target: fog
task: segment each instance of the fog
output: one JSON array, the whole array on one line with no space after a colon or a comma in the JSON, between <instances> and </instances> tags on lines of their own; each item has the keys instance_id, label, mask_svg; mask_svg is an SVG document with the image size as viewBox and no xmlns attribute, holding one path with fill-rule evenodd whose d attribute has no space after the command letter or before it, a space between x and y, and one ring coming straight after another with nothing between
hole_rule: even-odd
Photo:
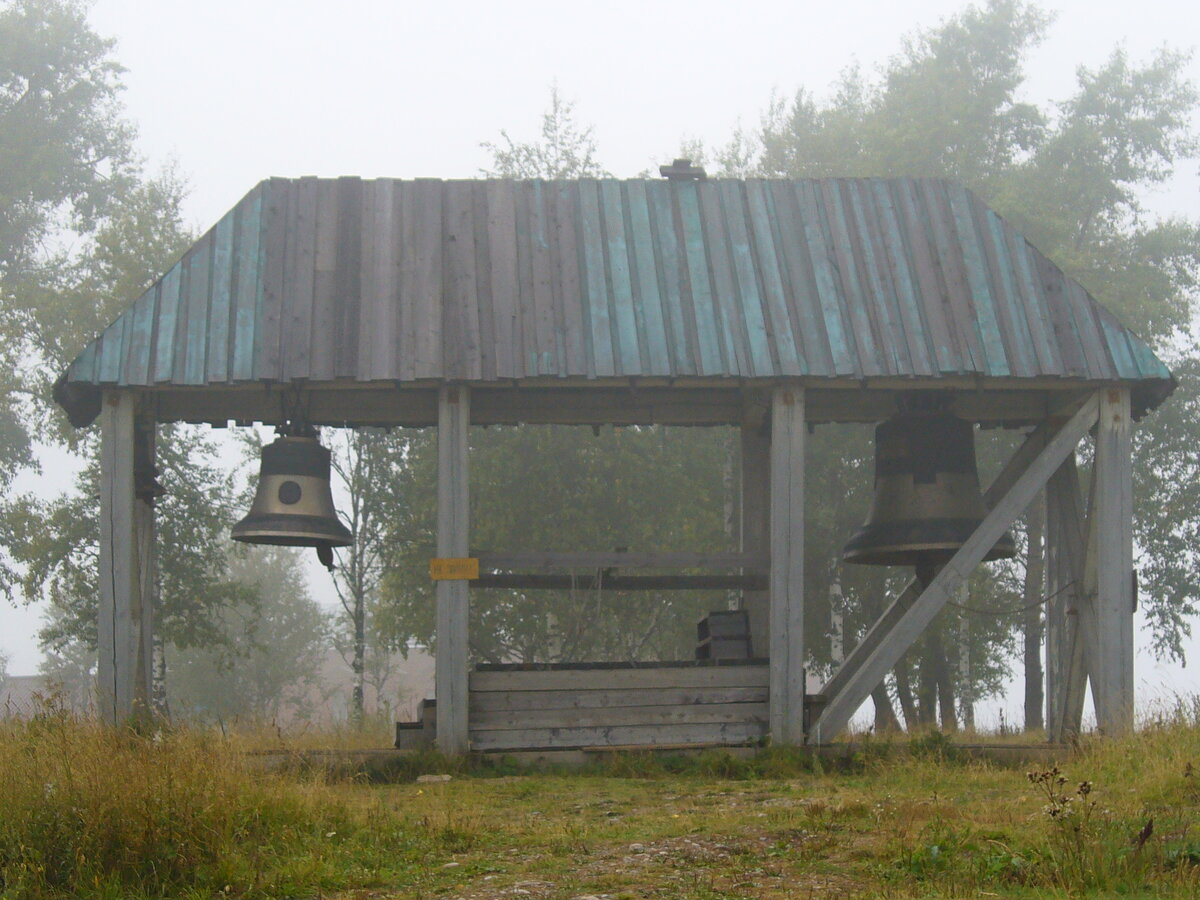
<instances>
[{"instance_id":1,"label":"fog","mask_svg":"<svg viewBox=\"0 0 1200 900\"><path fill-rule=\"evenodd\" d=\"M127 68L125 101L150 169L173 165L191 186L186 215L197 228L206 228L266 176L337 175L462 178L475 176L489 159L480 142L496 140L504 128L517 140L534 138L553 83L574 104L579 121L593 126L602 162L615 176L632 176L668 160L685 139L719 147L740 127L753 129L774 95L788 97L801 87L822 96L844 68L858 64L869 73L903 48L903 35L961 9L963 3L943 0L893 4L857 1L823 4L745 0L741 3L560 2L453 3L210 0L202 4L165 0L96 0L90 15L96 30L117 40L114 56ZM1024 95L1038 101L1070 95L1077 66L1097 66L1119 45L1137 61L1164 44L1185 49L1200 31L1200 3L1151 0L1137 4L1073 0L1045 4L1058 15L1047 40L1032 54ZM0 607L0 645L14 673L32 673L38 661L35 636L40 610ZM1194 164L1146 201L1154 212L1200 217L1200 176ZM1158 666L1144 650L1138 656L1139 695L1147 698L1171 690L1200 690L1200 679L1175 666ZM23 478L19 485L50 493L63 486L71 468L56 450L41 479ZM314 568L310 580L319 599L331 601L322 571ZM995 709L1011 707L1010 721L1019 719L1020 687ZM1191 60L1192 78L1200 82L1200 61Z\"/></svg>"}]
</instances>

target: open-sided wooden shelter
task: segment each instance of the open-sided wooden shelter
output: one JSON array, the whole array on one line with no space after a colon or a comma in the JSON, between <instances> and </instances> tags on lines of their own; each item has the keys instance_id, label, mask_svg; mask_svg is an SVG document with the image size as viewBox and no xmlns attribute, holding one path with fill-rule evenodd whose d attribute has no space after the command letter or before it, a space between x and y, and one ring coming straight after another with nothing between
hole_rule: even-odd
<instances>
[{"instance_id":1,"label":"open-sided wooden shelter","mask_svg":"<svg viewBox=\"0 0 1200 900\"><path fill-rule=\"evenodd\" d=\"M469 425L534 423L735 425L743 431L742 554L711 560L688 554L511 554L482 562L511 571L558 564L619 568L727 566L765 577L766 590L744 591L762 661L734 666L642 667L573 677L559 670L471 673L467 645L468 581L437 583L437 741L447 751L583 745L740 742L763 736L786 743L830 741L1008 527L1045 488L1049 514L1051 729L1078 728L1086 679L1091 680L1100 726L1113 732L1130 726L1134 707L1130 424L1170 394L1173 377L1150 349L969 191L939 180L661 180L502 181L268 179L255 188L70 365L55 392L77 428L100 419L102 431L100 678L105 717L129 717L147 697L155 582L152 472L156 423L278 423L300 404L314 426L436 426L438 430L438 556L468 556L467 437ZM910 584L827 683L806 724L803 617L805 436L815 422L879 422L913 391L937 392L967 421L1027 430L1025 442L986 493L991 512L924 591ZM1091 431L1096 437L1091 491L1081 493L1075 445ZM507 708L516 722L504 736L477 726L484 708ZM544 695L562 690L593 691L557 709ZM644 701L614 701L618 693L660 699L657 714ZM505 693L507 707L486 707L488 691Z\"/></svg>"}]
</instances>

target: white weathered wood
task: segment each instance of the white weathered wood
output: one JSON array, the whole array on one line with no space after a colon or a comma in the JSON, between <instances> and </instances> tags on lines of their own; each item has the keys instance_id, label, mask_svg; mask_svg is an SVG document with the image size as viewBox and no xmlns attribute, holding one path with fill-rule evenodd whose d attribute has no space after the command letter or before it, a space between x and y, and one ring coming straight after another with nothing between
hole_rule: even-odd
<instances>
[{"instance_id":1,"label":"white weathered wood","mask_svg":"<svg viewBox=\"0 0 1200 900\"><path fill-rule=\"evenodd\" d=\"M1067 594L1076 590L1064 544L1064 520L1068 514L1060 497L1062 490L1059 483L1075 471L1075 454L1071 453L1048 482L1046 492L1046 562L1044 587L1046 600L1045 662L1045 720L1048 739L1054 742L1062 732L1064 683L1069 674L1070 637L1067 632L1067 608L1073 606ZM1075 487L1078 492L1077 476Z\"/></svg>"},{"instance_id":2,"label":"white weathered wood","mask_svg":"<svg viewBox=\"0 0 1200 900\"><path fill-rule=\"evenodd\" d=\"M1063 509L1055 486L1064 467L1073 468L1075 454L1071 454L1056 473L1048 481L1046 492L1046 561L1044 591L1046 599L1045 662L1045 720L1048 739L1054 741L1061 732L1063 683L1069 672L1066 611L1068 606L1067 592L1074 589L1073 581L1063 548Z\"/></svg>"},{"instance_id":3,"label":"white weathered wood","mask_svg":"<svg viewBox=\"0 0 1200 900\"><path fill-rule=\"evenodd\" d=\"M753 687L769 685L769 665L655 666L609 669L603 668L478 671L471 672L469 680L472 694L483 691L568 691L714 687Z\"/></svg>"},{"instance_id":4,"label":"white weathered wood","mask_svg":"<svg viewBox=\"0 0 1200 900\"><path fill-rule=\"evenodd\" d=\"M516 712L552 709L561 711L638 706L740 703L765 703L769 697L765 680L761 686L666 688L633 688L531 691L470 691L470 706L472 721L477 713L504 711Z\"/></svg>"},{"instance_id":5,"label":"white weathered wood","mask_svg":"<svg viewBox=\"0 0 1200 900\"><path fill-rule=\"evenodd\" d=\"M798 744L804 741L805 662L804 655L804 484L806 424L803 388L795 387L778 387L772 393L770 464L770 523L769 616L771 737L776 744Z\"/></svg>"},{"instance_id":6,"label":"white weathered wood","mask_svg":"<svg viewBox=\"0 0 1200 900\"><path fill-rule=\"evenodd\" d=\"M477 751L629 746L664 746L741 744L762 738L767 731L764 723L752 721L723 723L546 728L530 728L514 730L472 732L471 749Z\"/></svg>"},{"instance_id":7,"label":"white weathered wood","mask_svg":"<svg viewBox=\"0 0 1200 900\"><path fill-rule=\"evenodd\" d=\"M764 571L769 561L765 552L757 554L739 553L637 552L596 552L580 551L560 552L548 551L502 552L479 551L475 554L479 560L481 570L500 569L552 569L559 568L585 570L603 568L626 569L719 569L744 568Z\"/></svg>"},{"instance_id":8,"label":"white weathered wood","mask_svg":"<svg viewBox=\"0 0 1200 900\"><path fill-rule=\"evenodd\" d=\"M447 755L458 755L468 751L469 603L467 580L444 580L437 582L435 684L438 748ZM438 490L437 551L439 557L466 557L469 548L468 439L470 419L470 399L468 389L460 386L443 386L439 392L438 431Z\"/></svg>"},{"instance_id":9,"label":"white weathered wood","mask_svg":"<svg viewBox=\"0 0 1200 900\"><path fill-rule=\"evenodd\" d=\"M658 704L639 706L520 710L472 710L470 726L473 744L478 731L515 730L530 728L595 727L616 727L638 725L713 724L749 722L767 723L768 707L765 700L757 703L738 703Z\"/></svg>"},{"instance_id":10,"label":"white weathered wood","mask_svg":"<svg viewBox=\"0 0 1200 900\"><path fill-rule=\"evenodd\" d=\"M110 724L119 724L149 712L152 645L153 513L135 494L136 397L128 392L107 392L103 399L100 421L101 427L100 530L98 644L98 700L101 719Z\"/></svg>"},{"instance_id":11,"label":"white weathered wood","mask_svg":"<svg viewBox=\"0 0 1200 900\"><path fill-rule=\"evenodd\" d=\"M156 610L159 598L156 514L153 494L147 494L142 497L135 497L134 520L138 590L133 614L138 638L135 666L135 695L139 710L148 713L155 713L153 684ZM153 421L142 419L135 423L135 493L138 484L154 484L156 455L156 427Z\"/></svg>"},{"instance_id":12,"label":"white weathered wood","mask_svg":"<svg viewBox=\"0 0 1200 900\"><path fill-rule=\"evenodd\" d=\"M1091 539L1096 565L1097 660L1092 672L1098 725L1107 735L1131 731L1134 721L1133 565L1132 558L1132 477L1130 395L1128 390L1112 388L1100 392L1094 475L1095 490Z\"/></svg>"},{"instance_id":13,"label":"white weathered wood","mask_svg":"<svg viewBox=\"0 0 1200 900\"><path fill-rule=\"evenodd\" d=\"M812 728L810 738L816 743L832 740L846 725L877 684L924 631L936 615L1001 536L1030 504L1049 478L1096 420L1098 403L1092 396L1053 436L1013 482L1012 486L990 511L972 534L897 622L886 639L881 641L848 679L837 694L827 697L827 704Z\"/></svg>"},{"instance_id":14,"label":"white weathered wood","mask_svg":"<svg viewBox=\"0 0 1200 900\"><path fill-rule=\"evenodd\" d=\"M1094 603L1095 587L1094 555L1086 549L1093 543L1087 536L1094 526L1094 518L1085 512L1074 455L1071 454L1050 479L1047 489L1048 526L1047 531L1049 556L1055 568L1054 596L1049 617L1056 629L1052 636L1048 630L1047 649L1047 683L1048 707L1047 730L1051 740L1060 742L1080 733L1087 682L1098 649Z\"/></svg>"},{"instance_id":15,"label":"white weathered wood","mask_svg":"<svg viewBox=\"0 0 1200 900\"><path fill-rule=\"evenodd\" d=\"M770 442L762 411L755 405L748 409L741 428L740 540L742 553L769 560L770 484ZM751 644L751 655L766 655L769 651L769 620L768 591L747 591L741 593L741 606L747 613Z\"/></svg>"}]
</instances>

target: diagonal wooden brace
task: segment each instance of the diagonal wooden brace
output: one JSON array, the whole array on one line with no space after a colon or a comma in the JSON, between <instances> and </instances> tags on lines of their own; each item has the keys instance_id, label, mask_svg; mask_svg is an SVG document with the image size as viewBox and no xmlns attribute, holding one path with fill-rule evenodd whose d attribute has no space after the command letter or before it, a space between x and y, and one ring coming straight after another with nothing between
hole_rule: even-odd
<instances>
[{"instance_id":1,"label":"diagonal wooden brace","mask_svg":"<svg viewBox=\"0 0 1200 900\"><path fill-rule=\"evenodd\" d=\"M1088 550L1095 544L1089 535L1095 524L1094 518L1085 512L1074 458L1071 454L1049 480L1047 492L1055 523L1053 538L1066 569L1063 603L1066 614L1063 618L1062 674L1054 704L1056 714L1050 725L1049 739L1055 743L1067 740L1080 732L1087 679L1094 666L1093 660L1097 650L1097 626L1094 601L1096 590L1094 553Z\"/></svg>"},{"instance_id":2,"label":"diagonal wooden brace","mask_svg":"<svg viewBox=\"0 0 1200 900\"><path fill-rule=\"evenodd\" d=\"M825 697L835 696L881 642L889 635L899 620L920 594L920 583L916 578L912 578L863 637L822 688L820 694ZM1044 446L1047 438L1053 429L1045 423L1032 432L1014 456L984 494L984 507L990 509L1008 492L1016 478Z\"/></svg>"},{"instance_id":3,"label":"diagonal wooden brace","mask_svg":"<svg viewBox=\"0 0 1200 900\"><path fill-rule=\"evenodd\" d=\"M1097 420L1098 400L1092 395L1079 409L1036 453L1018 451L999 479L1012 482L974 532L915 601L898 615L888 631L873 642L874 646L864 652L856 669L841 681L835 693L826 694L826 706L810 730L810 744L831 740L844 729L855 712L874 688L921 634L995 543L1029 505L1051 476ZM1026 442L1026 447L1036 440L1040 445L1042 438L1036 431Z\"/></svg>"}]
</instances>

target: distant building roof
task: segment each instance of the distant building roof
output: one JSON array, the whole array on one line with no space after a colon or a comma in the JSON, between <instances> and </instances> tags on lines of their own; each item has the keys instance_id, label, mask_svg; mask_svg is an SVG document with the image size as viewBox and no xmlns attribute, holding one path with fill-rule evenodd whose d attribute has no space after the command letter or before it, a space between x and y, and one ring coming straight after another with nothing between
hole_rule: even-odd
<instances>
[{"instance_id":1,"label":"distant building roof","mask_svg":"<svg viewBox=\"0 0 1200 900\"><path fill-rule=\"evenodd\" d=\"M100 387L219 386L250 382L508 382L649 377L677 379L896 378L1056 379L1130 383L1144 408L1156 405L1174 388L1171 374L1145 344L967 189L933 179L464 181L273 178L258 185L153 286L83 351L61 377L55 393L78 427L95 418Z\"/></svg>"}]
</instances>

